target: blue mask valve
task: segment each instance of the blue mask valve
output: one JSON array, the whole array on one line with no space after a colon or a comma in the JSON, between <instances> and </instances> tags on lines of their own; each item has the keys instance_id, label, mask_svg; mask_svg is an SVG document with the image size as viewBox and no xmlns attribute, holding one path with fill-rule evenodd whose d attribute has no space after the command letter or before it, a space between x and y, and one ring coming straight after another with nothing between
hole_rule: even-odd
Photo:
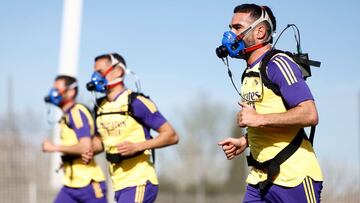
<instances>
[{"instance_id":1,"label":"blue mask valve","mask_svg":"<svg viewBox=\"0 0 360 203\"><path fill-rule=\"evenodd\" d=\"M239 40L236 40L237 35L234 33L230 31L227 31L223 33L222 45L226 47L230 57L236 58L238 57L240 52L245 49L245 45L243 40L237 41Z\"/></svg>"},{"instance_id":2,"label":"blue mask valve","mask_svg":"<svg viewBox=\"0 0 360 203\"><path fill-rule=\"evenodd\" d=\"M91 81L86 84L86 87L88 91L94 91L102 93L105 93L107 89L106 88L108 84L108 82L106 78L102 76L99 72L94 72L91 77Z\"/></svg>"},{"instance_id":3,"label":"blue mask valve","mask_svg":"<svg viewBox=\"0 0 360 203\"><path fill-rule=\"evenodd\" d=\"M59 106L62 100L62 97L60 93L56 88L52 88L49 92L47 96L44 99L46 103L50 103L55 105L58 106Z\"/></svg>"}]
</instances>

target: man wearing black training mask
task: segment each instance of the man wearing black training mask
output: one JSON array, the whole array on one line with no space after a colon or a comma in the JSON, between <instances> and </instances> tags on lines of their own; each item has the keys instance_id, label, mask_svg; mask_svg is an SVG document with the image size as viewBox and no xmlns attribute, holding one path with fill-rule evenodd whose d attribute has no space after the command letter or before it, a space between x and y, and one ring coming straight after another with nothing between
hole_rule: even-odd
<instances>
[{"instance_id":1,"label":"man wearing black training mask","mask_svg":"<svg viewBox=\"0 0 360 203\"><path fill-rule=\"evenodd\" d=\"M250 156L248 156L248 165L252 166L247 179L248 186L243 202L319 202L323 177L311 143L305 135L303 127L316 126L318 122L318 116L313 96L304 80L299 66L288 55L281 53L275 54L269 61L265 67L267 71L260 71L262 61L271 51L272 35L276 28L276 20L270 8L253 4L243 4L236 7L230 25L230 31L224 33L222 44L217 50L217 55L222 58L228 55L233 58L246 59L247 66L242 79L240 110L237 116L237 124L241 127L247 128L247 133L239 138L228 138L218 143L222 148L228 159L232 159L243 152L246 148L250 147Z\"/></svg>"}]
</instances>

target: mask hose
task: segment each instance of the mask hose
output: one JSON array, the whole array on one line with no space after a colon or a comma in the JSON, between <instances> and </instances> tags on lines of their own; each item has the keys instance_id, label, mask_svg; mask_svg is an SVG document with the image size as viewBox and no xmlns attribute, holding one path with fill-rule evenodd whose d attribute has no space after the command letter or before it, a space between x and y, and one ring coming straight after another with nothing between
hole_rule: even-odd
<instances>
[{"instance_id":1,"label":"mask hose","mask_svg":"<svg viewBox=\"0 0 360 203\"><path fill-rule=\"evenodd\" d=\"M242 99L242 100L247 101L249 101L243 97L240 92L236 86L232 76L231 68L230 70L229 65L228 57L225 57L226 61L225 62L224 58L221 58L221 60L222 60L224 64L226 69L227 69L228 75L232 84L234 88L238 94Z\"/></svg>"},{"instance_id":2,"label":"mask hose","mask_svg":"<svg viewBox=\"0 0 360 203\"><path fill-rule=\"evenodd\" d=\"M128 74L132 75L134 77L135 81L135 85L137 92L141 92L141 86L140 79L137 75L136 73L129 69L125 69L125 73Z\"/></svg>"},{"instance_id":3,"label":"mask hose","mask_svg":"<svg viewBox=\"0 0 360 203\"><path fill-rule=\"evenodd\" d=\"M54 105L48 104L47 105L47 116L46 114L47 119L46 119L49 125L53 126L58 123L59 123L62 117L62 115L59 119L55 118L54 118L56 114L53 110L51 110L53 106ZM55 119L51 119L51 117L53 118Z\"/></svg>"}]
</instances>

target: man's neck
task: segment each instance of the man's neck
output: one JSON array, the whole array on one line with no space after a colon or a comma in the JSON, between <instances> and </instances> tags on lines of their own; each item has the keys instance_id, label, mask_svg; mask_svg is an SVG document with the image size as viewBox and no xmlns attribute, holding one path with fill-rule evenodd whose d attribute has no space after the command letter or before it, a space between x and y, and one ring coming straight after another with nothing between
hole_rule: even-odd
<instances>
[{"instance_id":1,"label":"man's neck","mask_svg":"<svg viewBox=\"0 0 360 203\"><path fill-rule=\"evenodd\" d=\"M106 98L110 101L114 101L119 94L123 91L125 90L125 86L121 84L118 85L110 89L106 96L108 97Z\"/></svg>"},{"instance_id":2,"label":"man's neck","mask_svg":"<svg viewBox=\"0 0 360 203\"><path fill-rule=\"evenodd\" d=\"M63 112L67 112L75 103L75 102L76 101L72 100L70 101L69 101L61 107L61 108Z\"/></svg>"},{"instance_id":3,"label":"man's neck","mask_svg":"<svg viewBox=\"0 0 360 203\"><path fill-rule=\"evenodd\" d=\"M256 50L251 53L249 57L246 61L247 61L247 64L251 64L253 63L260 57L269 50L271 49L271 44L267 44L267 45Z\"/></svg>"}]
</instances>

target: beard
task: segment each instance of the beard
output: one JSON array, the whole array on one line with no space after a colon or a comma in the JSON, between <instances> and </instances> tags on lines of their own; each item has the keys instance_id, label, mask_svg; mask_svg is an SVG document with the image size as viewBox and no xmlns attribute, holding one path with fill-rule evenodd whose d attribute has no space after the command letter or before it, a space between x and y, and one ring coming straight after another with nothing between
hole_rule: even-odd
<instances>
[{"instance_id":1,"label":"beard","mask_svg":"<svg viewBox=\"0 0 360 203\"><path fill-rule=\"evenodd\" d=\"M245 39L244 38L245 47L247 48L255 45L256 42L255 41L254 37L251 35L249 35L249 37Z\"/></svg>"},{"instance_id":2,"label":"beard","mask_svg":"<svg viewBox=\"0 0 360 203\"><path fill-rule=\"evenodd\" d=\"M249 32L250 36L249 34L248 36L245 40L245 37L244 40L243 38L244 42L246 48L256 45L256 43L254 38ZM246 60L249 59L249 58L251 54L251 52L249 53L247 53L242 56L241 57L241 58Z\"/></svg>"}]
</instances>

